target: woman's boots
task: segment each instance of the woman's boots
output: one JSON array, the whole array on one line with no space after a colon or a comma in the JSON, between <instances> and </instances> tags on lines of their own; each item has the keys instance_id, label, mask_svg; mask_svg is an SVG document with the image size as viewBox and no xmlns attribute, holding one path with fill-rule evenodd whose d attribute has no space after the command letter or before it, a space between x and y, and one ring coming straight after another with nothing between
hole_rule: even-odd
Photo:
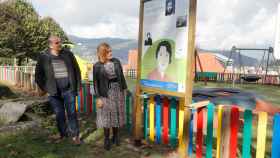
<instances>
[{"instance_id":1,"label":"woman's boots","mask_svg":"<svg viewBox=\"0 0 280 158\"><path fill-rule=\"evenodd\" d=\"M118 145L116 146L120 146L120 142L119 129L118 127L113 127L113 132L112 143Z\"/></svg>"},{"instance_id":2,"label":"woman's boots","mask_svg":"<svg viewBox=\"0 0 280 158\"><path fill-rule=\"evenodd\" d=\"M110 150L111 148L110 133L110 128L104 128L104 149L106 150ZM113 127L113 132L112 143L118 145L116 146L120 146L120 142L119 129L118 127Z\"/></svg>"},{"instance_id":3,"label":"woman's boots","mask_svg":"<svg viewBox=\"0 0 280 158\"><path fill-rule=\"evenodd\" d=\"M110 128L104 128L104 137L105 135L104 142L104 149L106 150L110 150L111 146L110 139Z\"/></svg>"}]
</instances>

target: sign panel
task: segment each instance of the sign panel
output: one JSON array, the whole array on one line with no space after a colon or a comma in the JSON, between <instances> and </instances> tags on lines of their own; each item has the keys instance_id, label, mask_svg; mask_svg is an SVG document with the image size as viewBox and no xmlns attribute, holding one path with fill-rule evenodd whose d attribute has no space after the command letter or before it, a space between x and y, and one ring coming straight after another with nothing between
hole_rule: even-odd
<instances>
[{"instance_id":1,"label":"sign panel","mask_svg":"<svg viewBox=\"0 0 280 158\"><path fill-rule=\"evenodd\" d=\"M142 86L154 88L158 88L165 91L181 92L185 92L186 74L186 60L188 48L188 26L189 0L144 0L144 10L143 33L142 49L141 78L140 82Z\"/></svg>"}]
</instances>

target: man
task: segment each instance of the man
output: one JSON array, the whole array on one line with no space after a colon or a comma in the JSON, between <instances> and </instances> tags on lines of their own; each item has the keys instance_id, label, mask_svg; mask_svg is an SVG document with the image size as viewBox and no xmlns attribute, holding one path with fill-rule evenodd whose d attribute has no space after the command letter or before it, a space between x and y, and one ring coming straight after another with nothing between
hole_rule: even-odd
<instances>
[{"instance_id":1,"label":"man","mask_svg":"<svg viewBox=\"0 0 280 158\"><path fill-rule=\"evenodd\" d=\"M151 46L153 42L152 43L151 33L149 31L147 34L147 39L145 40L145 44L143 45L147 46Z\"/></svg>"},{"instance_id":2,"label":"man","mask_svg":"<svg viewBox=\"0 0 280 158\"><path fill-rule=\"evenodd\" d=\"M49 36L49 47L48 51L40 54L38 58L36 67L35 72L35 81L43 92L48 93L49 101L53 109L56 116L57 126L60 134L59 141L66 137L71 136L74 144L81 144L79 136L79 128L76 111L75 110L75 105L77 93L80 87L81 81L81 76L79 67L77 62L73 54L68 50L61 48L61 39L57 36ZM65 112L66 110L68 121L68 127L66 124Z\"/></svg>"}]
</instances>

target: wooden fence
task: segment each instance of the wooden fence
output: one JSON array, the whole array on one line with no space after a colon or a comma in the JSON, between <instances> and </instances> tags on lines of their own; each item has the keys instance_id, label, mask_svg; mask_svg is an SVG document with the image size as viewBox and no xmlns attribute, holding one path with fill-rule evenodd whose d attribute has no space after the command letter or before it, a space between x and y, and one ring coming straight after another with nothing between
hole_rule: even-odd
<instances>
[{"instance_id":1,"label":"wooden fence","mask_svg":"<svg viewBox=\"0 0 280 158\"><path fill-rule=\"evenodd\" d=\"M270 116L264 112L257 112L250 109L242 109L235 105L215 105L209 102L203 102L199 103L195 103L190 106L189 112L191 115L191 119L188 125L189 135L188 149L185 150L189 156L194 156L197 158L201 158L203 157L210 158L214 157L219 158L237 158L235 157L249 158L253 157L260 158L269 157L276 158L280 158L280 152L279 148L280 142L280 114L275 114L275 116ZM184 112L184 106L179 99L156 95L158 96L149 96L143 99L143 138L151 143L169 145L175 148L182 139L183 132Z\"/></svg>"}]
</instances>

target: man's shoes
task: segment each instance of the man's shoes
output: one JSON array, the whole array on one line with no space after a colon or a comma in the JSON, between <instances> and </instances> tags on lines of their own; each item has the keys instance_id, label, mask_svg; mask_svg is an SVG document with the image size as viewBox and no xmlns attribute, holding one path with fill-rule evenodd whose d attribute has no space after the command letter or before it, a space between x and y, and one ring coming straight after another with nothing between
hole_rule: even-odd
<instances>
[{"instance_id":1,"label":"man's shoes","mask_svg":"<svg viewBox=\"0 0 280 158\"><path fill-rule=\"evenodd\" d=\"M64 139L65 141L65 137L60 135L61 134L57 134L49 136L49 138L51 141L52 142L56 144L61 143Z\"/></svg>"},{"instance_id":2,"label":"man's shoes","mask_svg":"<svg viewBox=\"0 0 280 158\"><path fill-rule=\"evenodd\" d=\"M78 145L78 146L82 144L83 144L83 142L80 138L79 136L75 136L77 137L73 137L72 140L72 141L74 145Z\"/></svg>"},{"instance_id":3,"label":"man's shoes","mask_svg":"<svg viewBox=\"0 0 280 158\"><path fill-rule=\"evenodd\" d=\"M110 140L109 138L105 138L104 141L104 149L106 150L110 150L111 147Z\"/></svg>"}]
</instances>

